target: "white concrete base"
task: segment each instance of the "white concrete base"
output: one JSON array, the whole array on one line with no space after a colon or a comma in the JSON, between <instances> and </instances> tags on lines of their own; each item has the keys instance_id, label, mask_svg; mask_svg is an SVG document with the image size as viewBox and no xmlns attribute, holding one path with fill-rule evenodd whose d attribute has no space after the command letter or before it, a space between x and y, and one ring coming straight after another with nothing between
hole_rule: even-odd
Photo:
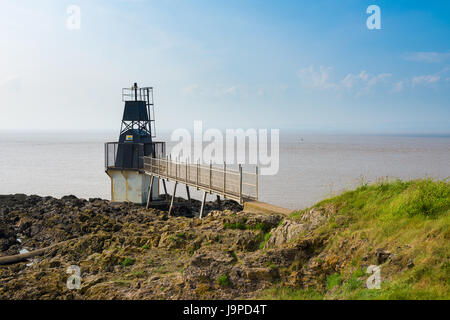
<instances>
[{"instance_id":1,"label":"white concrete base","mask_svg":"<svg viewBox=\"0 0 450 320\"><path fill-rule=\"evenodd\" d=\"M138 204L146 204L147 200L150 181L150 176L140 173L135 170L120 170L108 169L106 172L111 180L111 202L130 202ZM153 199L157 199L159 194L159 179L155 178L153 184Z\"/></svg>"}]
</instances>

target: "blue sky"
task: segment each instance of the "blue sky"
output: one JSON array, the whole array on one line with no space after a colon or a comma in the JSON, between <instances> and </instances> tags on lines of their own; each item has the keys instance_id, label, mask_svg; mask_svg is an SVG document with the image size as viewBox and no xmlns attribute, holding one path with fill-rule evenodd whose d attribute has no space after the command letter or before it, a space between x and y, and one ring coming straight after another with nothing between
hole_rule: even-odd
<instances>
[{"instance_id":1,"label":"blue sky","mask_svg":"<svg viewBox=\"0 0 450 320\"><path fill-rule=\"evenodd\" d=\"M204 127L229 128L267 128L294 129L307 132L366 133L402 133L450 134L450 1L242 1L110 0L60 1L2 0L0 14L0 129L119 129L122 107L120 96L121 88L136 82L155 87L157 127L161 129L192 128L194 120L204 120ZM373 3L381 8L381 30L368 30L366 8ZM81 8L81 30L66 29L67 7L73 4Z\"/></svg>"}]
</instances>

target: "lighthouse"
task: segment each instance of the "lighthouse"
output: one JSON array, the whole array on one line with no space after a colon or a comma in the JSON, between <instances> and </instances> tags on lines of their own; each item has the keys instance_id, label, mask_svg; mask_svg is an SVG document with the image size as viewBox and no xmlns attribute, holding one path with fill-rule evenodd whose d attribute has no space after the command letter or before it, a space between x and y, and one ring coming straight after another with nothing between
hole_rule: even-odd
<instances>
[{"instance_id":1,"label":"lighthouse","mask_svg":"<svg viewBox=\"0 0 450 320\"><path fill-rule=\"evenodd\" d=\"M159 194L159 179L153 179L153 187L150 189L150 177L144 173L143 166L143 156L149 156L156 158L161 158L165 157L165 142L155 142L155 127L153 93L153 87L139 87L135 82L132 88L122 88L122 100L124 103L124 108L119 137L117 142L109 142L105 143L105 170L111 181L111 202L130 202L140 204L146 203L149 190L152 190L151 198L156 199Z\"/></svg>"}]
</instances>

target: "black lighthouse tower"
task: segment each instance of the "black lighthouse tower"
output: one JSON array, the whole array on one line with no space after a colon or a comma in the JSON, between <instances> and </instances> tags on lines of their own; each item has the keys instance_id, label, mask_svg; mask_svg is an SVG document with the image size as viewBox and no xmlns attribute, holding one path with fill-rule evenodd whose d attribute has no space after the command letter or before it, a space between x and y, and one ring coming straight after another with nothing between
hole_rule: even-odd
<instances>
[{"instance_id":1,"label":"black lighthouse tower","mask_svg":"<svg viewBox=\"0 0 450 320\"><path fill-rule=\"evenodd\" d=\"M126 88L122 89L122 99L125 103L121 126L117 155L115 161L115 167L142 169L143 165L142 156L151 156L156 157L152 141L155 136L153 92L153 87L148 87L138 88L137 83L135 83L132 88Z\"/></svg>"},{"instance_id":2,"label":"black lighthouse tower","mask_svg":"<svg viewBox=\"0 0 450 320\"><path fill-rule=\"evenodd\" d=\"M105 144L105 171L111 179L111 200L120 202L124 201L128 201L136 203L143 203L147 196L150 181L149 176L145 174L143 170L144 164L144 157L160 158L165 157L165 142L155 142L155 124L153 94L153 87L139 87L135 82L132 88L122 88L122 100L124 103L124 108L118 142L109 142Z\"/></svg>"}]
</instances>

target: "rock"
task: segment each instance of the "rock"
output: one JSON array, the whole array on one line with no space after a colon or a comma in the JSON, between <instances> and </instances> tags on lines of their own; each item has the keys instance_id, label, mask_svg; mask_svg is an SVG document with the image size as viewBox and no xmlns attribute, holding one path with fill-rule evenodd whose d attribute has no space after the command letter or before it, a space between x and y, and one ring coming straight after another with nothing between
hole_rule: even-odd
<instances>
[{"instance_id":1,"label":"rock","mask_svg":"<svg viewBox=\"0 0 450 320\"><path fill-rule=\"evenodd\" d=\"M303 222L308 223L308 227L309 229L313 229L317 227L328 219L331 213L323 208L313 208L302 215L300 220Z\"/></svg>"},{"instance_id":2,"label":"rock","mask_svg":"<svg viewBox=\"0 0 450 320\"><path fill-rule=\"evenodd\" d=\"M388 251L384 251L386 250L380 248L378 249L377 249L375 254L377 261L378 264L382 264L387 261L387 260L391 255L392 254Z\"/></svg>"},{"instance_id":3,"label":"rock","mask_svg":"<svg viewBox=\"0 0 450 320\"><path fill-rule=\"evenodd\" d=\"M324 258L326 262L301 270L310 260L321 252L324 240L314 238L310 235L298 237L303 233L325 222L332 210L312 210L299 220L286 219L280 226L280 215L242 212L242 206L232 201L207 203L207 208L216 210L203 219L190 218L188 212L179 211L181 215L168 217L166 209L149 209L129 203L113 203L99 199L86 200L71 196L60 198L10 195L0 197L0 247L7 247L15 253L21 246L14 241L18 232L26 248L40 248L64 241L63 245L53 247L29 266L24 263L0 267L0 299L166 299L254 299L262 289L272 285L274 280L284 283L288 281L289 275L296 270L300 284L304 275L318 276L340 266L340 262ZM81 268L82 290L68 290L66 286L68 276L66 272L68 265L77 265ZM268 246L262 250L260 246L268 232L272 234ZM193 200L193 210L200 206L200 202ZM183 201L181 207L187 207L187 201Z\"/></svg>"},{"instance_id":4,"label":"rock","mask_svg":"<svg viewBox=\"0 0 450 320\"><path fill-rule=\"evenodd\" d=\"M304 213L299 220L285 219L282 224L272 231L271 237L269 239L266 245L267 248L280 246L288 243L296 239L303 233L314 229L326 222L331 215L336 213L334 207L328 208L314 208Z\"/></svg>"},{"instance_id":5,"label":"rock","mask_svg":"<svg viewBox=\"0 0 450 320\"><path fill-rule=\"evenodd\" d=\"M229 274L235 261L235 259L226 252L207 250L199 253L195 253L188 265L184 270L182 279L192 287L196 287L200 283L215 283L218 278L223 275Z\"/></svg>"},{"instance_id":6,"label":"rock","mask_svg":"<svg viewBox=\"0 0 450 320\"><path fill-rule=\"evenodd\" d=\"M16 237L15 234L14 229L11 225L7 225L5 221L0 220L0 251L5 252L12 246L17 243Z\"/></svg>"},{"instance_id":7,"label":"rock","mask_svg":"<svg viewBox=\"0 0 450 320\"><path fill-rule=\"evenodd\" d=\"M72 195L67 195L65 196L64 196L60 199L63 201L71 201L78 200L78 198L76 196Z\"/></svg>"},{"instance_id":8,"label":"rock","mask_svg":"<svg viewBox=\"0 0 450 320\"><path fill-rule=\"evenodd\" d=\"M261 231L243 230L244 231L238 233L236 237L235 243L235 247L237 250L248 251L252 251L258 249L261 237L259 235Z\"/></svg>"},{"instance_id":9,"label":"rock","mask_svg":"<svg viewBox=\"0 0 450 320\"><path fill-rule=\"evenodd\" d=\"M271 281L278 277L278 272L274 269L270 268L266 267L268 268L251 268L244 270L244 274L245 278L249 280L264 281Z\"/></svg>"},{"instance_id":10,"label":"rock","mask_svg":"<svg viewBox=\"0 0 450 320\"><path fill-rule=\"evenodd\" d=\"M81 293L85 293L88 289L100 283L102 283L105 279L105 277L104 276L100 274L101 275L90 275L82 277L81 288Z\"/></svg>"},{"instance_id":11,"label":"rock","mask_svg":"<svg viewBox=\"0 0 450 320\"><path fill-rule=\"evenodd\" d=\"M271 229L277 227L281 219L282 218L278 215L272 214L268 215L249 215L247 219L246 224L250 227L257 227L261 229L266 232L267 232Z\"/></svg>"},{"instance_id":12,"label":"rock","mask_svg":"<svg viewBox=\"0 0 450 320\"><path fill-rule=\"evenodd\" d=\"M17 202L25 202L27 198L28 197L24 194L16 194L15 193L14 198Z\"/></svg>"},{"instance_id":13,"label":"rock","mask_svg":"<svg viewBox=\"0 0 450 320\"><path fill-rule=\"evenodd\" d=\"M271 235L266 245L267 248L278 247L283 245L291 241L297 237L305 231L308 230L308 226L304 223L301 223L297 221L285 219L282 224L272 231Z\"/></svg>"}]
</instances>

